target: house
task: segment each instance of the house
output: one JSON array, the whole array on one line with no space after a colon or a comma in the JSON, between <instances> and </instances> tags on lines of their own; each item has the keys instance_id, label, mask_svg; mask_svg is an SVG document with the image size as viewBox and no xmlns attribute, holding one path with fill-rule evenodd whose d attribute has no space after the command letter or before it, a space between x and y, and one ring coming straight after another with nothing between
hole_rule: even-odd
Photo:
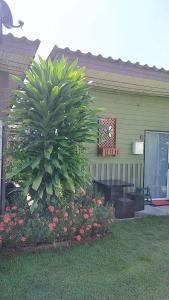
<instances>
[{"instance_id":1,"label":"house","mask_svg":"<svg viewBox=\"0 0 169 300\"><path fill-rule=\"evenodd\" d=\"M39 46L40 42L39 40L31 41L25 37L19 38L14 37L11 33L7 35L2 35L0 39L0 210L3 209L4 203L4 188L3 181L4 175L3 162L3 158L5 150L5 143L2 143L4 134L3 126L9 104L11 89L16 88L16 82L13 81L11 75L16 75L24 79L24 70L30 66L31 62L34 57Z\"/></svg>"},{"instance_id":2,"label":"house","mask_svg":"<svg viewBox=\"0 0 169 300\"><path fill-rule=\"evenodd\" d=\"M88 152L90 160L90 166L92 177L99 179L122 179L134 183L135 187L149 186L153 199L164 199L169 198L169 173L168 169L169 157L169 71L146 65L141 65L138 63L124 62L120 59L105 58L100 55L95 56L90 53L85 54L78 51L72 51L68 48L62 49L55 46L49 56L52 60L59 58L63 55L70 61L78 58L78 66L86 66L86 73L87 81L92 81L92 87L91 92L95 99L95 103L96 107L104 107L104 112L101 113L99 122L104 125L102 131L99 132L99 146L97 142L89 147ZM107 139L104 139L104 134L107 134Z\"/></svg>"}]
</instances>

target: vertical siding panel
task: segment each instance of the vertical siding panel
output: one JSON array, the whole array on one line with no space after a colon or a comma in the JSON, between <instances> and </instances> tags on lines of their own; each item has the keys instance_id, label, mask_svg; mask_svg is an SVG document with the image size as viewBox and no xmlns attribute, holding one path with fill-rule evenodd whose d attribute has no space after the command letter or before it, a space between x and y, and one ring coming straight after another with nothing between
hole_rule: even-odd
<instances>
[{"instance_id":1,"label":"vertical siding panel","mask_svg":"<svg viewBox=\"0 0 169 300\"><path fill-rule=\"evenodd\" d=\"M133 183L133 164L130 164L130 182Z\"/></svg>"},{"instance_id":2,"label":"vertical siding panel","mask_svg":"<svg viewBox=\"0 0 169 300\"><path fill-rule=\"evenodd\" d=\"M98 164L98 180L101 180L101 176L102 164Z\"/></svg>"},{"instance_id":3,"label":"vertical siding panel","mask_svg":"<svg viewBox=\"0 0 169 300\"><path fill-rule=\"evenodd\" d=\"M124 176L125 179L124 180L128 182L129 182L128 175L128 164L125 164L125 178Z\"/></svg>"},{"instance_id":4,"label":"vertical siding panel","mask_svg":"<svg viewBox=\"0 0 169 300\"><path fill-rule=\"evenodd\" d=\"M120 164L120 172L119 179L122 180L123 180L123 164Z\"/></svg>"},{"instance_id":5,"label":"vertical siding panel","mask_svg":"<svg viewBox=\"0 0 169 300\"><path fill-rule=\"evenodd\" d=\"M119 174L118 169L118 164L115 164L115 179L118 179L118 172Z\"/></svg>"},{"instance_id":6,"label":"vertical siding panel","mask_svg":"<svg viewBox=\"0 0 169 300\"><path fill-rule=\"evenodd\" d=\"M108 167L108 179L112 179L113 165L114 164L109 164Z\"/></svg>"},{"instance_id":7,"label":"vertical siding panel","mask_svg":"<svg viewBox=\"0 0 169 300\"><path fill-rule=\"evenodd\" d=\"M92 168L91 172L93 177L96 178L97 177L96 170L96 164L92 164Z\"/></svg>"},{"instance_id":8,"label":"vertical siding panel","mask_svg":"<svg viewBox=\"0 0 169 300\"><path fill-rule=\"evenodd\" d=\"M135 167L135 188L138 187L139 177L139 173L138 164L136 164Z\"/></svg>"},{"instance_id":9,"label":"vertical siding panel","mask_svg":"<svg viewBox=\"0 0 169 300\"><path fill-rule=\"evenodd\" d=\"M112 179L113 179L117 178L115 176L115 164L112 164Z\"/></svg>"},{"instance_id":10,"label":"vertical siding panel","mask_svg":"<svg viewBox=\"0 0 169 300\"><path fill-rule=\"evenodd\" d=\"M140 166L140 187L143 187L143 176L144 174L143 173L144 167L142 163Z\"/></svg>"},{"instance_id":11,"label":"vertical siding panel","mask_svg":"<svg viewBox=\"0 0 169 300\"><path fill-rule=\"evenodd\" d=\"M104 164L103 176L102 180L103 179L107 180L108 178L107 165L108 164Z\"/></svg>"}]
</instances>

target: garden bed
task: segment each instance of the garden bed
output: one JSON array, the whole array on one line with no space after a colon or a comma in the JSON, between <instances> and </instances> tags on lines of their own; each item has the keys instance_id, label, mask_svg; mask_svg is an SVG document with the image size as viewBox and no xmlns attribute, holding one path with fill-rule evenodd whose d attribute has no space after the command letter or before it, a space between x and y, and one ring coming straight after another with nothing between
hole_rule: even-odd
<instances>
[{"instance_id":1,"label":"garden bed","mask_svg":"<svg viewBox=\"0 0 169 300\"><path fill-rule=\"evenodd\" d=\"M4 247L0 247L0 251L4 254L7 255L21 253L19 252L33 253L46 250L51 250L67 248L74 246L80 245L87 244L90 242L92 242L104 239L105 238L110 237L112 236L112 232L108 232L106 233L101 235L93 236L94 237L84 239L78 242L78 241L71 240L58 242L51 243L47 243L36 245L26 245L19 247L8 248Z\"/></svg>"}]
</instances>

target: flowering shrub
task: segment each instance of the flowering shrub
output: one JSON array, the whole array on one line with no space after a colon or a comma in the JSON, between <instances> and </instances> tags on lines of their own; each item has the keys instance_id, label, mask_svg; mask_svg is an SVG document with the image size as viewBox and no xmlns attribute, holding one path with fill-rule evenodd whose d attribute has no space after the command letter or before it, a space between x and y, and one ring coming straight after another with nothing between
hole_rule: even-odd
<instances>
[{"instance_id":1,"label":"flowering shrub","mask_svg":"<svg viewBox=\"0 0 169 300\"><path fill-rule=\"evenodd\" d=\"M93 199L89 204L85 206L74 203L76 202L71 202L64 207L57 207L53 205L49 205L45 215L32 215L24 210L19 210L16 206L10 207L6 207L6 211L4 215L0 217L0 244L7 246L19 246L22 244L38 244L48 242L53 242L71 240L80 241L84 239L90 239L98 234L101 235L108 231L108 227L113 221L113 208L111 207L104 206L104 200L102 199Z\"/></svg>"}]
</instances>

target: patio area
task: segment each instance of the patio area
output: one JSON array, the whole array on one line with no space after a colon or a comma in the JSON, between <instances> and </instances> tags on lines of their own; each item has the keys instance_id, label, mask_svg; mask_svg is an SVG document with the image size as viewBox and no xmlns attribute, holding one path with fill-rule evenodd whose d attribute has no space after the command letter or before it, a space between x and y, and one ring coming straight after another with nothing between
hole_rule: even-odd
<instances>
[{"instance_id":1,"label":"patio area","mask_svg":"<svg viewBox=\"0 0 169 300\"><path fill-rule=\"evenodd\" d=\"M139 211L135 213L136 217L150 216L164 216L169 215L169 205L165 206L160 206L156 207L149 205L145 205L144 210L140 211Z\"/></svg>"}]
</instances>

